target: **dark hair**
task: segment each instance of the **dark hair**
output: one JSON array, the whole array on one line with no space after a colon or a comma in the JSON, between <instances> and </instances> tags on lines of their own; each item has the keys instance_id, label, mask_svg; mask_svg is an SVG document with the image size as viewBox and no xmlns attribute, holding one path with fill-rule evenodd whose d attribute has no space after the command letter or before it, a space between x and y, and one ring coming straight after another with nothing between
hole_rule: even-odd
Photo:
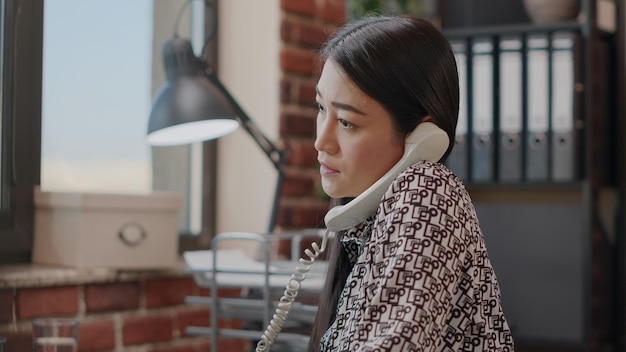
<instances>
[{"instance_id":1,"label":"dark hair","mask_svg":"<svg viewBox=\"0 0 626 352\"><path fill-rule=\"evenodd\" d=\"M346 25L330 38L320 51L322 61L332 60L364 93L378 101L390 114L394 119L395 127L400 134L406 136L428 115L432 116L432 121L449 135L450 145L441 160L445 160L453 147L459 108L459 89L457 68L452 48L444 35L427 20L410 16L376 16L361 18ZM329 270L321 296L309 344L309 351L318 351L320 339L335 319L335 312L339 297L352 266L339 240L341 236L335 236L329 249L331 252Z\"/></svg>"}]
</instances>

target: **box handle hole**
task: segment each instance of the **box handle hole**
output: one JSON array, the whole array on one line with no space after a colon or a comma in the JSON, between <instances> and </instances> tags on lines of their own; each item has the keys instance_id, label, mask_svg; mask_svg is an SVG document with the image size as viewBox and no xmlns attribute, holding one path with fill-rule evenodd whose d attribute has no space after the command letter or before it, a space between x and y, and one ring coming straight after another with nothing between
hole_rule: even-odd
<instances>
[{"instance_id":1,"label":"box handle hole","mask_svg":"<svg viewBox=\"0 0 626 352\"><path fill-rule=\"evenodd\" d=\"M128 246L133 247L137 246L145 240L147 236L145 229L139 224L135 222L131 222L123 225L118 232L118 236L121 241Z\"/></svg>"}]
</instances>

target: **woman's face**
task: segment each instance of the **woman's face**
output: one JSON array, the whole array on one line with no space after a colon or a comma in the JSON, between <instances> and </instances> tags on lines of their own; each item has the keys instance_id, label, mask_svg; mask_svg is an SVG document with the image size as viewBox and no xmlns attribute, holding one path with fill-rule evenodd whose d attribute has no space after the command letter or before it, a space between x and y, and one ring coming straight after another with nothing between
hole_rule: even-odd
<instances>
[{"instance_id":1,"label":"woman's face","mask_svg":"<svg viewBox=\"0 0 626 352\"><path fill-rule=\"evenodd\" d=\"M319 106L317 118L317 137L315 142L324 191L333 198L354 197L359 195L387 172L402 156L404 149L404 139L394 130L392 117L381 104L361 91L352 81L347 78L332 60L328 60L325 64L318 84L316 100Z\"/></svg>"}]
</instances>

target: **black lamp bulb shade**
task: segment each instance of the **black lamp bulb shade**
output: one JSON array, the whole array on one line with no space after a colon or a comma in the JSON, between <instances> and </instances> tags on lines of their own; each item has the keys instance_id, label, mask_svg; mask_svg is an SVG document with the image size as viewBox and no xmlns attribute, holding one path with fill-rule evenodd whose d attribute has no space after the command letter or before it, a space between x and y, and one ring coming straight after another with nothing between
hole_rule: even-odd
<instances>
[{"instance_id":1,"label":"black lamp bulb shade","mask_svg":"<svg viewBox=\"0 0 626 352\"><path fill-rule=\"evenodd\" d=\"M222 90L205 74L205 64L193 54L191 43L187 40L175 37L164 44L163 51L165 69L168 81L158 93L154 101L148 124L148 142L152 145L173 145L191 143L220 137L235 130L240 125L236 118L236 110Z\"/></svg>"},{"instance_id":2,"label":"black lamp bulb shade","mask_svg":"<svg viewBox=\"0 0 626 352\"><path fill-rule=\"evenodd\" d=\"M270 219L269 232L272 232L274 228L283 177L283 166L285 162L284 152L270 141L245 112L220 81L210 65L194 55L190 41L176 36L163 45L164 64L168 82L161 88L154 101L148 123L148 143L155 146L186 144L218 138L232 132L240 126L250 135L272 163L278 172L277 186Z\"/></svg>"}]
</instances>

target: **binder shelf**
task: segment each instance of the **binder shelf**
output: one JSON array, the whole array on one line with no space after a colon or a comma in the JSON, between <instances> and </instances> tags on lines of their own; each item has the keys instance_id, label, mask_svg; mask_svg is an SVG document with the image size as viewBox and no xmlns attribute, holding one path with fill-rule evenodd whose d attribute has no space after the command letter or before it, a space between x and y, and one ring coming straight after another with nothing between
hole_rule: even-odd
<instances>
[{"instance_id":1,"label":"binder shelf","mask_svg":"<svg viewBox=\"0 0 626 352\"><path fill-rule=\"evenodd\" d=\"M463 180L471 194L500 284L504 307L518 349L526 351L566 351L588 352L605 350L624 351L624 323L624 312L623 295L615 295L615 288L624 286L624 265L615 265L624 251L622 218L624 213L618 166L623 164L618 157L621 117L617 108L623 100L623 92L616 88L616 79L623 68L618 44L623 42L623 26L612 33L610 26L599 26L599 19L622 14L619 5L612 15L600 16L602 7L620 4L613 1L581 0L581 12L575 21L547 23L509 23L503 15L504 24L496 26L450 28L442 30L452 44L459 68L460 108L455 146L446 164Z\"/></svg>"},{"instance_id":2,"label":"binder shelf","mask_svg":"<svg viewBox=\"0 0 626 352\"><path fill-rule=\"evenodd\" d=\"M452 44L458 64L460 89L460 111L454 150L447 161L448 167L467 183L506 183L510 184L541 183L578 183L585 179L585 121L589 118L586 110L585 70L586 50L583 35L586 30L581 24L572 22L555 25L527 25L490 28L475 28L444 32Z\"/></svg>"}]
</instances>

